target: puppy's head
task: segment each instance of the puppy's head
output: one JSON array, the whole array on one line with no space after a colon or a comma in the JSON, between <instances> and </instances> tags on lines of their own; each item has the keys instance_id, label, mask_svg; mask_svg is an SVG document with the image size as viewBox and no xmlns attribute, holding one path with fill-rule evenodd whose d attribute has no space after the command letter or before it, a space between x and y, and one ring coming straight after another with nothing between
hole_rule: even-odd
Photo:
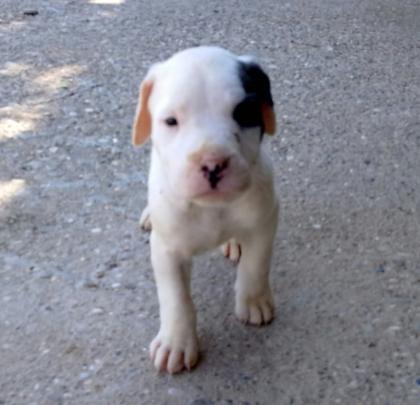
<instances>
[{"instance_id":1,"label":"puppy's head","mask_svg":"<svg viewBox=\"0 0 420 405\"><path fill-rule=\"evenodd\" d=\"M200 47L188 49L176 54L165 62L157 64L152 67L141 85L139 101L133 128L133 145L141 145L151 136L157 157L166 175L171 192L182 198L203 204L225 201L234 199L247 189L250 183L252 168L259 156L260 143L264 133L275 134L275 118L268 77L256 63L246 58L237 57L225 50L214 47Z\"/></svg>"}]
</instances>

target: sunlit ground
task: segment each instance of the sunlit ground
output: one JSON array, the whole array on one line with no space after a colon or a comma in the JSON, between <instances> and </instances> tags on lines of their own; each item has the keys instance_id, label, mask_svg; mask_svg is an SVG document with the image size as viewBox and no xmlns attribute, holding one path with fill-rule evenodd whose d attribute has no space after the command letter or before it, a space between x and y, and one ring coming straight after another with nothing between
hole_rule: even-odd
<instances>
[{"instance_id":1,"label":"sunlit ground","mask_svg":"<svg viewBox=\"0 0 420 405\"><path fill-rule=\"evenodd\" d=\"M14 179L9 181L0 181L0 207L6 204L18 195L24 191L26 185L25 180L21 179Z\"/></svg>"},{"instance_id":2,"label":"sunlit ground","mask_svg":"<svg viewBox=\"0 0 420 405\"><path fill-rule=\"evenodd\" d=\"M35 129L36 123L41 116L39 107L31 105L31 106L20 104L15 104L0 108L0 142L17 136L25 132L31 131Z\"/></svg>"},{"instance_id":3,"label":"sunlit ground","mask_svg":"<svg viewBox=\"0 0 420 405\"><path fill-rule=\"evenodd\" d=\"M36 97L28 96L25 102L18 104L14 103L0 108L0 142L9 139L16 137L23 133L35 130L37 125L47 111L54 107L51 103L51 98L62 89L68 87L72 79L83 72L84 68L79 65L72 65L56 66L29 79L25 78L26 86L36 89ZM0 75L11 77L17 77L24 74L30 76L31 67L27 65L23 64L7 62L0 70Z\"/></svg>"},{"instance_id":4,"label":"sunlit ground","mask_svg":"<svg viewBox=\"0 0 420 405\"><path fill-rule=\"evenodd\" d=\"M6 62L4 66L0 71L0 76L8 76L10 77L17 76L30 69L30 66L22 63Z\"/></svg>"},{"instance_id":5,"label":"sunlit ground","mask_svg":"<svg viewBox=\"0 0 420 405\"><path fill-rule=\"evenodd\" d=\"M44 72L39 75L33 80L33 84L41 89L45 92L50 94L56 92L62 88L67 86L67 81L73 77L82 73L84 69L78 65L66 65L52 68Z\"/></svg>"}]
</instances>

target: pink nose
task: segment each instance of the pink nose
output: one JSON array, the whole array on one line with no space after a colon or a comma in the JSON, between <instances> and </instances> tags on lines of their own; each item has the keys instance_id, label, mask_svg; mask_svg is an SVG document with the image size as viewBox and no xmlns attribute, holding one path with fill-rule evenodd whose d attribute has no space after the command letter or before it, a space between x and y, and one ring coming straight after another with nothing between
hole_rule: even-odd
<instances>
[{"instance_id":1,"label":"pink nose","mask_svg":"<svg viewBox=\"0 0 420 405\"><path fill-rule=\"evenodd\" d=\"M212 154L208 155L204 155L201 160L200 169L203 175L209 182L212 189L216 188L218 184L226 174L229 164L229 157L222 155L217 155Z\"/></svg>"}]
</instances>

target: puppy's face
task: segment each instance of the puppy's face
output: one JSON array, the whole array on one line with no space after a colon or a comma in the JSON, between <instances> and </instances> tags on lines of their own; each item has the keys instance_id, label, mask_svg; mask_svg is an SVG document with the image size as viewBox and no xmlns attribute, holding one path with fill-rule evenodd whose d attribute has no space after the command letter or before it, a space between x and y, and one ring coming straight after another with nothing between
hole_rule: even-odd
<instances>
[{"instance_id":1,"label":"puppy's face","mask_svg":"<svg viewBox=\"0 0 420 405\"><path fill-rule=\"evenodd\" d=\"M140 99L134 124L133 137L134 144L141 144L151 135L154 149L166 174L171 193L181 198L204 204L211 204L235 199L249 186L252 167L258 157L260 144L264 132L275 133L275 120L268 78L257 64L243 60L220 48L200 47L180 52L168 60L152 67L141 86Z\"/></svg>"}]
</instances>

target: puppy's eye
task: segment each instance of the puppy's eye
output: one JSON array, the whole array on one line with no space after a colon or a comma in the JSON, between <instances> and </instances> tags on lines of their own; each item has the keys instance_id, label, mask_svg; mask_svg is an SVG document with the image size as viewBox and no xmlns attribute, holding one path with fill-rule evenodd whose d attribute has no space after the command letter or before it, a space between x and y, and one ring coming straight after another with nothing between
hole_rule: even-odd
<instances>
[{"instance_id":1,"label":"puppy's eye","mask_svg":"<svg viewBox=\"0 0 420 405\"><path fill-rule=\"evenodd\" d=\"M178 124L178 122L176 118L174 117L169 117L165 119L165 121L166 125L171 127L179 125Z\"/></svg>"}]
</instances>

